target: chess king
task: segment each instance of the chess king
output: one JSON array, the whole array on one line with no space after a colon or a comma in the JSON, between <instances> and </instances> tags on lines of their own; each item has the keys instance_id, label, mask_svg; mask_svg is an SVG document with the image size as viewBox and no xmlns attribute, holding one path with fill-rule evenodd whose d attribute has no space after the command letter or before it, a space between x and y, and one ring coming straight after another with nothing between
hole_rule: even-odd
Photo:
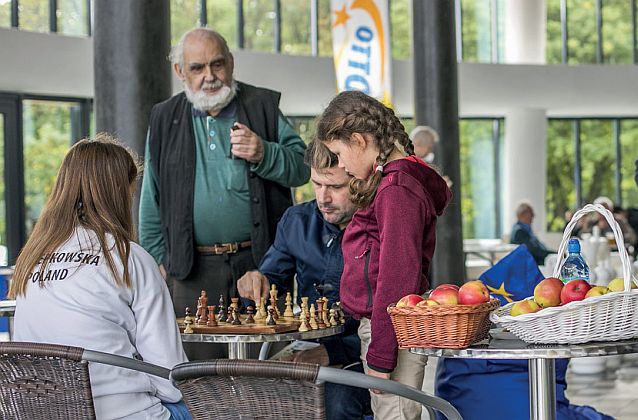
<instances>
[{"instance_id":1,"label":"chess king","mask_svg":"<svg viewBox=\"0 0 638 420\"><path fill-rule=\"evenodd\" d=\"M258 271L247 272L238 282L238 291L242 297L257 301L261 298L269 298L271 284L276 285L280 291L286 292L285 285L296 276L298 291L298 303L301 303L301 296L308 297L311 303L323 297L328 299L328 309L339 300L339 287L343 266L343 256L341 250L341 239L345 228L351 220L355 208L348 198L349 194L348 186L351 178L343 168L337 167L337 158L321 144L313 141L308 146L305 156L305 163L311 167L311 181L314 188L316 200L293 206L286 211L278 225L275 240L262 260ZM350 319L345 325L345 331L338 336L322 339L319 347L297 353L294 361L347 366L354 364L353 369L363 372L360 362L360 341L357 333L358 321ZM325 389L327 419L360 419L369 408L370 397L367 390L328 383Z\"/></svg>"}]
</instances>

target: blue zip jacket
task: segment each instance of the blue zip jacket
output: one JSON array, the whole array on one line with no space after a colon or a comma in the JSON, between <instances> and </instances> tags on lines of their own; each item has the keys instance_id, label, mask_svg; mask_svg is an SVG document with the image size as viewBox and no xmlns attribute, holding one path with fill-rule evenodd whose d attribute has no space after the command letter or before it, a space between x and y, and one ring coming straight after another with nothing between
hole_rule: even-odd
<instances>
[{"instance_id":1,"label":"blue zip jacket","mask_svg":"<svg viewBox=\"0 0 638 420\"><path fill-rule=\"evenodd\" d=\"M273 244L263 257L258 270L267 277L271 284L276 284L279 291L284 293L287 291L285 284L292 284L292 279L297 274L298 298L308 296L309 304L324 296L329 299L329 306L339 300L340 281L343 269L343 256L341 248L342 230L337 226L325 221L317 206L316 200L293 206L287 209L277 226L276 236ZM358 320L347 320L344 333L320 341L328 351L331 365L338 364L348 365L360 360L360 341L357 334Z\"/></svg>"}]
</instances>

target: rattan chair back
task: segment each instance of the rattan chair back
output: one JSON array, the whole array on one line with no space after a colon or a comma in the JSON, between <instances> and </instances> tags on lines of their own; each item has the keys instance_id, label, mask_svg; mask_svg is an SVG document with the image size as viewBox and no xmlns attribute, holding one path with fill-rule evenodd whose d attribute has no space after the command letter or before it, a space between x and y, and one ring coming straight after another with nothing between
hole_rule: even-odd
<instances>
[{"instance_id":1,"label":"rattan chair back","mask_svg":"<svg viewBox=\"0 0 638 420\"><path fill-rule=\"evenodd\" d=\"M6 342L0 344L0 418L19 420L50 420L95 419L95 415L87 361L82 360L83 349L75 347L35 343Z\"/></svg>"},{"instance_id":2,"label":"rattan chair back","mask_svg":"<svg viewBox=\"0 0 638 420\"><path fill-rule=\"evenodd\" d=\"M194 419L218 419L222 420L239 419L284 419L288 418L325 419L324 392L323 384L316 380L319 369L319 365L300 363L269 361L217 359L213 360L185 363L175 367L171 372L171 377L182 393L184 400Z\"/></svg>"}]
</instances>

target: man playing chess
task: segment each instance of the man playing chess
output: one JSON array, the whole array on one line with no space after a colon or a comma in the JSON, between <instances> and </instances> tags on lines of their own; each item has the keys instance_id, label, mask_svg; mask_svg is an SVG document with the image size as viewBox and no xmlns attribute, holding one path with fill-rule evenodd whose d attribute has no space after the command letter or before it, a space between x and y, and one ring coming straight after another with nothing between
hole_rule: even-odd
<instances>
[{"instance_id":1,"label":"man playing chess","mask_svg":"<svg viewBox=\"0 0 638 420\"><path fill-rule=\"evenodd\" d=\"M343 168L337 167L337 157L320 143L312 141L305 154L305 163L311 167L311 180L315 192L316 200L294 206L286 211L278 225L275 240L260 263L259 270L247 272L238 282L238 292L243 297L256 301L267 296L272 283L285 292L285 284L296 275L298 290L298 304L302 297L308 297L311 303L322 297L328 298L328 308L339 299L339 287L343 266L343 256L341 250L341 240L344 230L356 209L349 199L349 183L351 178ZM344 332L338 336L322 339L320 346L296 353L294 361L345 366L354 365L355 370L363 371L360 362L360 341L357 334L358 322L351 319L346 323ZM369 391L363 389L327 383L325 387L327 419L361 419L370 405Z\"/></svg>"}]
</instances>

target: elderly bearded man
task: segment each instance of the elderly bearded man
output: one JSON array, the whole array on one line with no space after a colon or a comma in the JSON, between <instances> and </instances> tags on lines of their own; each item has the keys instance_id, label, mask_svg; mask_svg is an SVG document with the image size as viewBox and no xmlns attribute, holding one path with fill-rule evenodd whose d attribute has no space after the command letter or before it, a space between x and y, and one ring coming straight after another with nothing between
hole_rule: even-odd
<instances>
[{"instance_id":1,"label":"elderly bearded man","mask_svg":"<svg viewBox=\"0 0 638 420\"><path fill-rule=\"evenodd\" d=\"M141 195L139 226L140 243L156 260L167 277L177 315L183 316L185 306L192 306L202 290L206 290L215 303L220 294L228 298L237 296L236 281L247 271L254 270L274 238L277 223L285 210L292 204L290 188L304 184L309 178L309 169L303 162L305 146L278 108L280 93L239 82L233 78L234 60L225 40L219 33L203 27L186 32L170 54L174 72L183 82L184 91L155 106L151 112L145 159L145 172Z\"/></svg>"}]
</instances>

